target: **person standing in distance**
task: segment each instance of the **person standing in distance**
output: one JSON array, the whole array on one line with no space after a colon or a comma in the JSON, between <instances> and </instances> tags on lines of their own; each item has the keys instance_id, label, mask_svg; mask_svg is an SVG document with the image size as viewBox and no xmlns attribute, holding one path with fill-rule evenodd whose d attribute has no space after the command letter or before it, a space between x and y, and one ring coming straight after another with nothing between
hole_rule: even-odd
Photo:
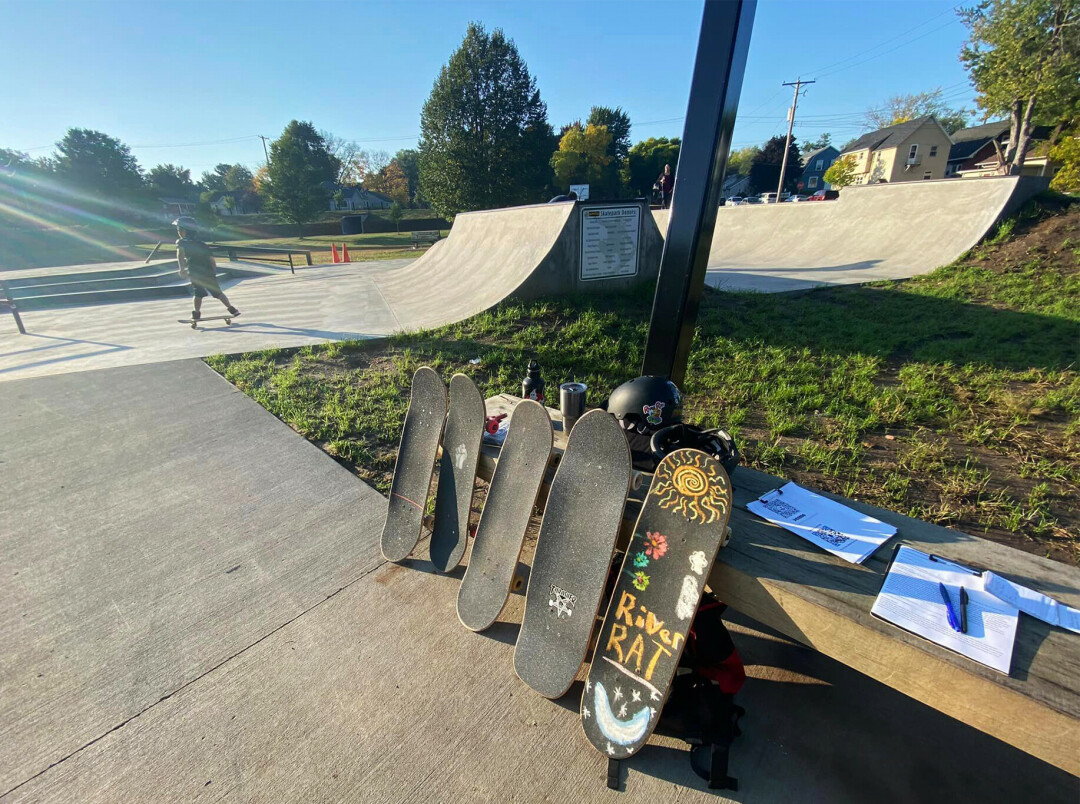
<instances>
[{"instance_id":1,"label":"person standing in distance","mask_svg":"<svg viewBox=\"0 0 1080 804\"><path fill-rule=\"evenodd\" d=\"M216 263L208 245L199 238L197 221L188 216L181 216L174 221L179 237L176 243L180 277L190 280L193 305L192 319L196 321L201 318L201 301L209 294L224 304L231 316L240 316L240 311L233 306L220 287L216 275Z\"/></svg>"},{"instance_id":2,"label":"person standing in distance","mask_svg":"<svg viewBox=\"0 0 1080 804\"><path fill-rule=\"evenodd\" d=\"M675 181L675 177L671 172L670 164L665 164L663 171L654 184L654 188L661 192L663 209L669 209Z\"/></svg>"}]
</instances>

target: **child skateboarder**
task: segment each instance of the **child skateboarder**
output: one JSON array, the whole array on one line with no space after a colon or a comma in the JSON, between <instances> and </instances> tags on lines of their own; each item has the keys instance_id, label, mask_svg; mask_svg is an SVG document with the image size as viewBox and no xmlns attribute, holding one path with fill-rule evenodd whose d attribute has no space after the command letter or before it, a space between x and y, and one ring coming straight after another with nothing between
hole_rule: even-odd
<instances>
[{"instance_id":1,"label":"child skateboarder","mask_svg":"<svg viewBox=\"0 0 1080 804\"><path fill-rule=\"evenodd\" d=\"M198 237L196 220L187 216L181 216L174 221L179 237L176 243L180 277L190 280L193 300L192 320L197 321L201 318L201 306L203 298L210 294L225 305L230 315L238 316L241 312L232 305L220 287L216 275L216 263L208 246Z\"/></svg>"}]
</instances>

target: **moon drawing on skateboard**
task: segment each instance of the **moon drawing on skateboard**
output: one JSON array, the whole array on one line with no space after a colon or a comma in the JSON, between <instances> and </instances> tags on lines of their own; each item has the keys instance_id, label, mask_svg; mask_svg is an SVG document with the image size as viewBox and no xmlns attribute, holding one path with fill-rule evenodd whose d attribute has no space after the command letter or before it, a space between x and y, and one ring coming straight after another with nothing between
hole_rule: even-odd
<instances>
[{"instance_id":1,"label":"moon drawing on skateboard","mask_svg":"<svg viewBox=\"0 0 1080 804\"><path fill-rule=\"evenodd\" d=\"M666 456L657 468L622 565L600 634L582 699L581 716L586 735L596 748L615 760L631 756L643 746L654 729L674 675L732 509L731 487L726 472L716 459L696 450L679 450Z\"/></svg>"}]
</instances>

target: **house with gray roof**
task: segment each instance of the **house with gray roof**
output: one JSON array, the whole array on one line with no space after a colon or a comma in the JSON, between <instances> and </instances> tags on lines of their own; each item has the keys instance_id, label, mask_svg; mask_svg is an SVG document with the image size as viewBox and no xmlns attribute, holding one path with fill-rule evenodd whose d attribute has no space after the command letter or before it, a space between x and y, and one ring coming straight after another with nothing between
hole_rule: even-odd
<instances>
[{"instance_id":1,"label":"house with gray roof","mask_svg":"<svg viewBox=\"0 0 1080 804\"><path fill-rule=\"evenodd\" d=\"M1001 120L959 130L952 135L954 144L950 150L946 175L969 178L993 175L999 175L1004 171L998 153L1004 154L1007 149L1011 126L1010 120ZM1051 128L1047 126L1037 126L1032 129L1032 140L1023 165L1019 171L1020 175L1053 176L1059 166L1049 161L1048 156Z\"/></svg>"},{"instance_id":2,"label":"house with gray roof","mask_svg":"<svg viewBox=\"0 0 1080 804\"><path fill-rule=\"evenodd\" d=\"M854 163L856 175L854 184L866 184L944 178L952 140L933 116L925 116L890 126L862 135L843 149L841 156L850 158Z\"/></svg>"}]
</instances>

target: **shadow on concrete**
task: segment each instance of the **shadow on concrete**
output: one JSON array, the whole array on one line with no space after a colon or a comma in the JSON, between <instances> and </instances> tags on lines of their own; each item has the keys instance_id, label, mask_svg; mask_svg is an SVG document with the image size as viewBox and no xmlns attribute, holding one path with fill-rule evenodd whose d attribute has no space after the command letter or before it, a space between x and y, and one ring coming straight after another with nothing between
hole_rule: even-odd
<instances>
[{"instance_id":1,"label":"shadow on concrete","mask_svg":"<svg viewBox=\"0 0 1080 804\"><path fill-rule=\"evenodd\" d=\"M15 366L0 368L0 373L20 371L56 363L67 362L128 350L134 347L111 343L35 334L28 332L24 337L46 339L54 342L40 346L0 354L0 360L16 356L40 352L47 350L75 344L106 347L94 351L45 359L27 363L21 363Z\"/></svg>"},{"instance_id":2,"label":"shadow on concrete","mask_svg":"<svg viewBox=\"0 0 1080 804\"><path fill-rule=\"evenodd\" d=\"M299 335L315 339L332 340L367 340L384 337L384 334L380 334L334 331L284 326L265 322L243 321L230 325L224 325L210 328L217 332L233 334L259 334L263 335L288 334Z\"/></svg>"}]
</instances>

